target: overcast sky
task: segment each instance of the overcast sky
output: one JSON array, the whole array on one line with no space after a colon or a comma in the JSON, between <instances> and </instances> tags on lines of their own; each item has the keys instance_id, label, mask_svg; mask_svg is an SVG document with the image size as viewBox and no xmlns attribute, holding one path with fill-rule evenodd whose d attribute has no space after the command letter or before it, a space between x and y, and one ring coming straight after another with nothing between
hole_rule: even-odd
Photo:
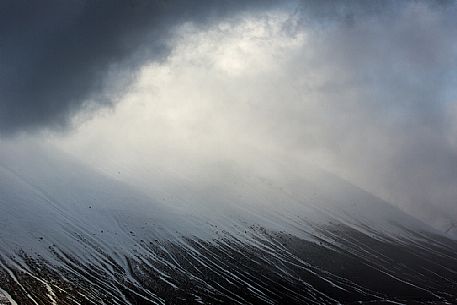
<instances>
[{"instance_id":1,"label":"overcast sky","mask_svg":"<svg viewBox=\"0 0 457 305\"><path fill-rule=\"evenodd\" d=\"M121 1L32 1L18 0L0 2L0 134L4 141L14 141L18 138L43 139L69 152L92 166L114 173L120 167L129 169L133 176L144 177L145 167L159 168L171 176L177 171L184 175L190 164L197 164L201 170L214 163L230 160L234 162L266 164L276 159L315 164L339 175L389 201L432 225L445 229L453 221L457 221L457 41L457 5L450 1L270 1L143 1L139 0Z\"/></svg>"}]
</instances>

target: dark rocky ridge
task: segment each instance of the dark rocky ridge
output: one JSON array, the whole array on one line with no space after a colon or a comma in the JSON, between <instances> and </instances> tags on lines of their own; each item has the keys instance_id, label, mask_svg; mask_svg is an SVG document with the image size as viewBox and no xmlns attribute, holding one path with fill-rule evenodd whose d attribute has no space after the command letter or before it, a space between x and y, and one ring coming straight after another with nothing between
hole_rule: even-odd
<instances>
[{"instance_id":1,"label":"dark rocky ridge","mask_svg":"<svg viewBox=\"0 0 457 305\"><path fill-rule=\"evenodd\" d=\"M25 270L30 270L30 275L12 266L6 270L6 262L3 258L0 267L0 280L3 286L19 304L33 304L27 293L40 304L52 304L52 298L59 304L229 304L392 304L457 304L457 243L439 236L417 234L415 239L399 241L380 235L371 236L344 225L321 227L322 236L334 241L310 242L282 232L272 232L256 227L248 231L257 242L248 244L234 237L227 236L211 241L183 238L185 245L171 241L143 241L141 245L150 254L124 257L125 266L119 265L112 257L116 253L101 253L104 257L105 267L84 264L60 251L57 245L53 247L54 256L64 264L54 266L42 258L32 257L21 251L14 260ZM54 295L50 297L50 292L41 279L50 284Z\"/></svg>"}]
</instances>

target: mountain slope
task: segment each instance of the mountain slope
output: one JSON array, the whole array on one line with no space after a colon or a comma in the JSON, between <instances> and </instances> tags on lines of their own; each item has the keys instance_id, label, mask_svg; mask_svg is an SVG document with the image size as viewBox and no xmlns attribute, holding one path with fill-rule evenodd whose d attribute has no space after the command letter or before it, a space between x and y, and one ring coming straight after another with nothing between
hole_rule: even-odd
<instances>
[{"instance_id":1,"label":"mountain slope","mask_svg":"<svg viewBox=\"0 0 457 305\"><path fill-rule=\"evenodd\" d=\"M392 302L412 304L439 304L457 302L457 243L444 237L385 202L327 173L312 169L287 177L236 169L224 173L224 181L211 176L206 187L178 178L173 186L156 184L144 193L123 183L94 172L63 154L41 146L1 145L0 155L0 303L37 304L175 304L203 303L216 304L328 304L362 302L380 304Z\"/></svg>"}]
</instances>

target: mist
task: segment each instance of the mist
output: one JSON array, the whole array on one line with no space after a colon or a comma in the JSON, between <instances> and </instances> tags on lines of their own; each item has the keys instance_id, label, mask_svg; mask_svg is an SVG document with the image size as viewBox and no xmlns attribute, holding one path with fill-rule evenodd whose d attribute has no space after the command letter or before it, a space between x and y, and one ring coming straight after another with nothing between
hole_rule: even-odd
<instances>
[{"instance_id":1,"label":"mist","mask_svg":"<svg viewBox=\"0 0 457 305\"><path fill-rule=\"evenodd\" d=\"M277 6L247 9L236 6L231 15L206 19L205 14L198 18L170 17L156 33L151 30L149 23L141 24L141 31L148 39L101 63L100 73L90 73L81 68L76 76L104 81L100 88L61 87L53 78L45 79L45 91L73 101L63 108L49 106L53 114L40 104L39 111L33 111L28 104L2 103L2 129L8 135L30 130L21 138L39 140L67 152L95 169L140 188L153 196L153 190L171 188L179 180L188 181L190 189L222 185L231 177L228 172L247 173L268 172L282 178L308 164L329 171L380 197L425 222L444 231L457 219L457 91L456 5L448 2L437 5L421 1L364 4L358 0L339 6L328 2L299 1ZM14 118L16 106L35 114L29 121L24 114L8 124L6 119ZM157 41L164 42L156 47L164 52L140 52L156 45ZM38 101L54 100L53 95L43 94L36 97ZM114 74L108 69L119 62ZM31 100L29 96L19 96L17 100ZM134 25L132 31L122 35L140 32ZM63 93L54 92L54 87L63 88ZM19 141L16 136L7 141ZM114 33L113 42L120 36ZM106 54L102 49L99 58Z\"/></svg>"}]
</instances>

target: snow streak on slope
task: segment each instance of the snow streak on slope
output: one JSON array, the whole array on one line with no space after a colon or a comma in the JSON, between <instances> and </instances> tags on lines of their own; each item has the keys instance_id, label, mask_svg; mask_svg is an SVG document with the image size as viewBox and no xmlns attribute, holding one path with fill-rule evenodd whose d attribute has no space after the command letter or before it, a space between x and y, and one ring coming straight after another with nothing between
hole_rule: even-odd
<instances>
[{"instance_id":1,"label":"snow streak on slope","mask_svg":"<svg viewBox=\"0 0 457 305\"><path fill-rule=\"evenodd\" d=\"M312 170L298 174L294 177L262 174L239 170L227 173L223 184L213 178L214 184L199 188L187 180L176 180L173 185L157 185L145 194L122 183L95 173L60 153L41 146L2 145L0 149L0 287L5 296L21 304L134 304L239 303L333 304L339 302L396 300L442 302L455 300L455 285L457 278L456 244L431 232L427 227L392 206L341 180L323 172Z\"/></svg>"}]
</instances>

